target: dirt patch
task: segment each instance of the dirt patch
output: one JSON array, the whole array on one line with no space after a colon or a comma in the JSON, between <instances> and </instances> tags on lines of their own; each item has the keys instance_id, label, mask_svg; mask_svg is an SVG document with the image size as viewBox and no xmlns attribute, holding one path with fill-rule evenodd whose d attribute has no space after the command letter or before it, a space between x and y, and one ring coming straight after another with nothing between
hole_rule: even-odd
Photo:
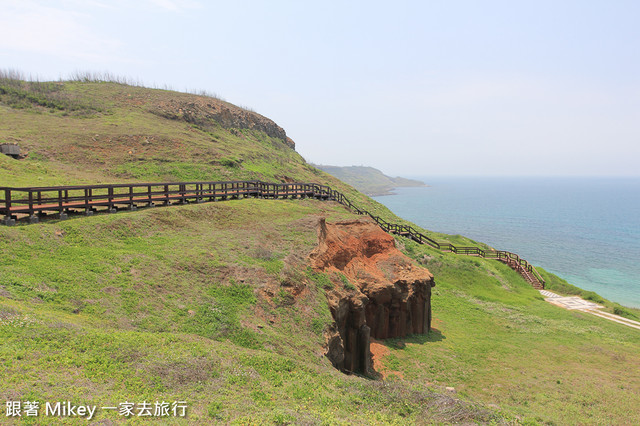
<instances>
[{"instance_id":1,"label":"dirt patch","mask_svg":"<svg viewBox=\"0 0 640 426\"><path fill-rule=\"evenodd\" d=\"M370 347L370 351L372 356L372 361L374 370L379 373L382 377L384 379L388 378L391 375L397 376L399 378L404 378L403 373L389 369L390 368L386 367L383 360L390 352L389 348L380 342L374 339L371 339Z\"/></svg>"},{"instance_id":2,"label":"dirt patch","mask_svg":"<svg viewBox=\"0 0 640 426\"><path fill-rule=\"evenodd\" d=\"M298 230L305 231L313 230L317 228L318 224L323 217L320 215L307 215L302 218L292 222L291 226Z\"/></svg>"}]
</instances>

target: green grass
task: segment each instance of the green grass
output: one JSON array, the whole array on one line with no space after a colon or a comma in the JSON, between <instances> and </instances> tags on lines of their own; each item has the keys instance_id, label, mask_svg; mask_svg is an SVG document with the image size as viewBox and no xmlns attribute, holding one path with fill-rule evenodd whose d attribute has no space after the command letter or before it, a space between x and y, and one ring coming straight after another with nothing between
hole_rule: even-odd
<instances>
[{"instance_id":1,"label":"green grass","mask_svg":"<svg viewBox=\"0 0 640 426\"><path fill-rule=\"evenodd\" d=\"M341 207L317 201L246 200L162 208L0 229L1 244L0 315L0 359L4 372L0 394L9 398L29 398L44 401L66 399L105 406L126 400L188 400L190 422L217 420L225 422L287 421L294 422L316 421L357 423L415 421L425 415L435 420L449 418L440 410L424 411L423 402L444 398L424 386L418 389L398 384L391 388L367 379L339 374L321 354L322 330L331 322L324 294L331 280L323 274L305 273L295 275L290 268L271 268L269 261L302 257L316 245L316 228L307 218L321 210L331 221L353 216ZM489 419L492 415L466 403L453 402L468 418ZM289 302L278 305L279 293L289 294ZM116 414L102 411L99 418L117 418ZM293 284L304 291L290 294ZM304 261L292 270L305 270ZM291 275L302 281L289 283Z\"/></svg>"},{"instance_id":2,"label":"green grass","mask_svg":"<svg viewBox=\"0 0 640 426\"><path fill-rule=\"evenodd\" d=\"M351 283L349 281L345 275L341 273L339 275L340 282L341 281L344 288L344 289L349 290L356 290L356 287Z\"/></svg>"},{"instance_id":3,"label":"green grass","mask_svg":"<svg viewBox=\"0 0 640 426\"><path fill-rule=\"evenodd\" d=\"M312 268L307 268L306 274L310 280L314 283L317 288L326 290L330 290L334 288L334 284L326 273L320 272L313 272Z\"/></svg>"},{"instance_id":4,"label":"green grass","mask_svg":"<svg viewBox=\"0 0 640 426\"><path fill-rule=\"evenodd\" d=\"M9 106L14 109L43 110L52 113L62 112L63 115L73 114L77 116L84 116L102 111L102 108L97 103L86 100L79 99L68 91L65 91L62 83L48 82L28 82L7 78L4 74L0 73L0 102Z\"/></svg>"},{"instance_id":5,"label":"green grass","mask_svg":"<svg viewBox=\"0 0 640 426\"><path fill-rule=\"evenodd\" d=\"M435 332L428 337L416 336L403 340L403 345L388 343L394 368L414 380L455 387L458 394L511 413L524 422L565 424L570 423L636 423L639 419L636 407L640 404L640 332L584 313L568 311L545 302L539 293L508 267L496 261L442 254L423 246L415 246L412 251L414 257L426 265L435 276L437 285L432 298ZM413 245L410 241L400 238L402 244Z\"/></svg>"}]
</instances>

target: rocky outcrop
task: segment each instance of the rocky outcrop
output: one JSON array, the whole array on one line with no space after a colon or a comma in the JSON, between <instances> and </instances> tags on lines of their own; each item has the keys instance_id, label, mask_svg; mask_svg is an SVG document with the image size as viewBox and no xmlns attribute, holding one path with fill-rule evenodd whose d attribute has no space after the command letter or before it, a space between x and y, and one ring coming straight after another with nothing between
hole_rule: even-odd
<instances>
[{"instance_id":1,"label":"rocky outcrop","mask_svg":"<svg viewBox=\"0 0 640 426\"><path fill-rule=\"evenodd\" d=\"M336 279L335 288L327 294L330 309L335 322L326 335L327 356L336 367L342 370L367 373L371 367L369 344L370 337L381 339L428 333L431 321L430 296L434 281L433 276L427 269L414 265L411 260L396 248L394 239L369 218L327 224L323 219L318 226L318 246L310 255L312 266L315 270L325 272ZM350 288L339 282L347 278Z\"/></svg>"},{"instance_id":2,"label":"rocky outcrop","mask_svg":"<svg viewBox=\"0 0 640 426\"><path fill-rule=\"evenodd\" d=\"M211 97L192 97L187 100L172 99L158 104L150 111L165 118L183 120L206 128L217 124L224 128L233 129L247 129L260 131L271 137L280 139L292 149L296 149L294 141L287 136L284 129L271 120L257 113Z\"/></svg>"}]
</instances>

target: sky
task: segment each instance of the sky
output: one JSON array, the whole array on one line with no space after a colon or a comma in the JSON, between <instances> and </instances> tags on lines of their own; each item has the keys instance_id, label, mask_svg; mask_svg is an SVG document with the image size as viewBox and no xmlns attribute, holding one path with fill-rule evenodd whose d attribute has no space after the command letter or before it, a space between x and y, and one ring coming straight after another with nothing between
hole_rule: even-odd
<instances>
[{"instance_id":1,"label":"sky","mask_svg":"<svg viewBox=\"0 0 640 426\"><path fill-rule=\"evenodd\" d=\"M151 86L187 90L205 90L237 105L249 107L279 124L297 144L296 151L315 164L375 166L390 175L415 176L459 175L480 176L640 176L640 1L530 0L316 1L246 0L232 1L176 0L0 0L0 69L15 70L42 80L67 78L77 72L107 72Z\"/></svg>"}]
</instances>

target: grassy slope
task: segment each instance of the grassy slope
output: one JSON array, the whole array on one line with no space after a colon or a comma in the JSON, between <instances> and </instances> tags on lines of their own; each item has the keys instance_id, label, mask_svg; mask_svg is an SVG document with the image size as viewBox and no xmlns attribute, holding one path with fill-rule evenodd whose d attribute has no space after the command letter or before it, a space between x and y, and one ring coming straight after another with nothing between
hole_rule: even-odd
<instances>
[{"instance_id":1,"label":"grassy slope","mask_svg":"<svg viewBox=\"0 0 640 426\"><path fill-rule=\"evenodd\" d=\"M449 400L423 386L415 388L402 384L390 386L337 372L322 355L322 329L331 321L323 291L305 272L304 256L315 246L317 214L333 220L353 216L337 205L315 201L244 200L167 208L2 229L2 293L0 312L2 316L0 358L3 369L0 394L10 399L49 401L70 399L75 402L107 405L126 400L189 400L191 422L216 420L245 422L322 420L352 422L416 420L425 415L442 420L461 413L476 419L489 419L483 412L458 404L454 415L437 408L421 414L433 402ZM101 415L117 419L115 413L105 412Z\"/></svg>"},{"instance_id":2,"label":"grassy slope","mask_svg":"<svg viewBox=\"0 0 640 426\"><path fill-rule=\"evenodd\" d=\"M623 424L640 422L640 414L637 410L640 398L640 332L584 313L568 311L548 303L517 274L499 262L444 254L401 238L408 252L431 270L438 279L432 306L435 313L434 327L439 331L430 338L429 350L424 350L421 338L408 339L403 350L390 341L391 357L405 377L445 383L456 388L461 394L501 408L533 421L567 424L576 423Z\"/></svg>"},{"instance_id":3,"label":"grassy slope","mask_svg":"<svg viewBox=\"0 0 640 426\"><path fill-rule=\"evenodd\" d=\"M384 360L389 368L404 373L404 379L381 382L338 374L321 356L321 330L330 319L323 297L324 288L305 271L304 258L316 242L313 224L318 214L334 219L352 216L338 205L313 201L240 201L165 208L0 229L0 363L3 369L0 394L7 399L67 400L109 405L125 400L188 399L191 419L281 422L315 420L347 422L488 419L492 415L432 392L453 385L464 399L490 405L501 412L496 419L513 417L540 422L640 422L635 406L640 405L640 339L637 331L584 314L566 311L548 304L515 273L497 262L440 253L399 238L407 253L426 264L436 277L437 285L433 302L436 332L429 336L386 342L392 353ZM88 116L36 107L21 109L0 106L0 140L18 141L32 153L22 162L0 156L0 185L33 185L93 182L247 178L312 180L333 185L387 219L394 214L339 181L307 165L296 153L258 132L200 129L186 122L165 120L147 112L158 99L192 96L103 83L67 83L68 92L94 105L96 93L107 102ZM552 285L564 285L557 277L549 276ZM438 235L458 243L469 240Z\"/></svg>"}]
</instances>

